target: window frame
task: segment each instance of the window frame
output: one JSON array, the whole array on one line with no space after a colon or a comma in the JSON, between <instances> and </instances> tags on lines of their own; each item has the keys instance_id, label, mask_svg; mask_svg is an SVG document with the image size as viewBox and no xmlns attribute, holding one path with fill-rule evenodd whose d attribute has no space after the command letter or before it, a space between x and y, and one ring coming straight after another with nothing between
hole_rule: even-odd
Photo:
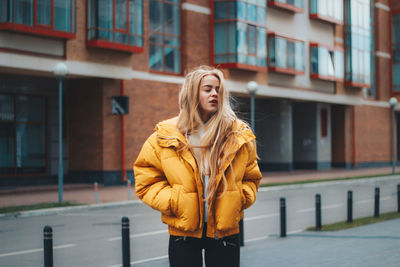
<instances>
[{"instance_id":1,"label":"window frame","mask_svg":"<svg viewBox=\"0 0 400 267\"><path fill-rule=\"evenodd\" d=\"M344 56L345 68L344 80L345 86L357 88L368 88L368 92L373 86L372 82L376 82L376 71L372 69L376 67L372 65L375 64L376 58L374 49L375 45L375 30L374 28L375 22L371 23L370 33L371 37L369 43L369 54L370 70L369 75L370 77L373 70L373 79L371 79L369 84L361 82L353 81L353 73L350 80L347 80L348 70L347 65L348 53L353 57L352 52L346 47L346 45L349 41L345 39L348 34L352 35L352 32L347 29L355 28L355 27L359 28L359 26L353 26L352 24L346 25L346 17L349 13L344 12L344 44L345 52ZM351 13L351 8L346 9L346 5L350 5L352 1L361 1L359 0L344 0L344 10ZM370 98L376 98L376 91L374 96L367 96ZM370 11L371 13L371 5L375 5L370 2L369 5ZM371 48L371 40L373 40L374 44ZM354 51L353 46L348 46L352 49L349 49ZM356 49L358 51L368 51L368 50L364 50ZM376 15L369 13L370 17ZM374 60L370 60L372 56L374 56ZM354 66L351 64L351 68ZM353 71L351 69L351 74ZM362 75L365 76L367 75Z\"/></svg>"},{"instance_id":2,"label":"window frame","mask_svg":"<svg viewBox=\"0 0 400 267\"><path fill-rule=\"evenodd\" d=\"M311 10L312 3L310 3L314 0L308 0L309 2L309 18L314 20L318 20L324 22L328 22L334 24L340 25L344 25L344 1L342 0L340 0L342 4L342 17L343 19L341 21L333 17L329 16L322 15L317 13L312 13ZM334 0L333 3L338 3L337 0ZM318 1L320 0L316 0L314 1Z\"/></svg>"},{"instance_id":3,"label":"window frame","mask_svg":"<svg viewBox=\"0 0 400 267\"><path fill-rule=\"evenodd\" d=\"M51 25L45 25L37 23L37 1L33 0L32 3L33 21L32 26L15 22L15 0L7 0L7 4L8 3L12 2L12 14L7 12L8 17L10 21L6 22L0 22L0 31L2 30L20 32L35 35L46 36L61 39L76 39L76 0L71 0L71 11L70 18L71 28L71 32L67 32L54 29L54 0L51 0Z\"/></svg>"},{"instance_id":4,"label":"window frame","mask_svg":"<svg viewBox=\"0 0 400 267\"><path fill-rule=\"evenodd\" d=\"M8 172L0 173L0 177L19 176L28 176L47 175L49 170L49 158L48 160L49 155L48 132L48 97L40 95L25 94L21 94L1 93L4 95L11 96L13 99L13 106L14 118L11 120L0 120L0 124L5 123L12 123L13 125L14 138L13 142L14 158L14 166L12 172ZM17 146L17 131L18 125L22 124L31 125L40 125L44 127L44 140L45 164L43 167L44 171L32 172L24 172L18 171L17 162L17 152L16 154ZM17 97L21 96L32 97L38 97L42 99L44 103L44 120L40 122L25 122L17 120Z\"/></svg>"},{"instance_id":5,"label":"window frame","mask_svg":"<svg viewBox=\"0 0 400 267\"><path fill-rule=\"evenodd\" d=\"M303 13L304 11L304 0L302 0L303 6L302 8L296 6L296 5L288 3L284 3L274 0L267 0L267 4L269 8L270 7L277 8L282 10L287 11L294 13Z\"/></svg>"},{"instance_id":6,"label":"window frame","mask_svg":"<svg viewBox=\"0 0 400 267\"><path fill-rule=\"evenodd\" d=\"M179 10L179 36L174 38L179 38L179 46L180 56L179 65L180 71L178 72L173 72L167 71L165 70L165 66L163 66L163 70L159 70L153 69L148 64L148 69L150 73L161 74L165 74L177 76L182 76L183 72L183 60L182 53L183 49L182 34L183 30L182 17L182 4L181 0L179 0L179 4L173 3L173 0L156 0L163 4L162 12L165 13L164 3L167 2L168 4L172 4L176 6L178 6ZM148 14L149 16L148 21L149 19L148 28L148 37L149 57L149 61L151 56L150 51L150 47L153 43L154 42L150 42L150 36L152 32L151 30L150 32L150 14ZM172 36L171 34L165 33L164 28L165 24L163 19L162 24L163 22L163 30L161 34L164 40L165 36ZM169 46L161 45L163 52L163 58L165 58L165 47ZM150 12L150 0L148 6L149 4L148 12ZM157 46L161 46L159 44L155 43Z\"/></svg>"},{"instance_id":7,"label":"window frame","mask_svg":"<svg viewBox=\"0 0 400 267\"><path fill-rule=\"evenodd\" d=\"M93 27L89 28L89 20L91 19L89 16L89 6L90 0L86 0L85 7L86 5L86 12L85 10L86 16L86 43L87 47L96 48L101 48L119 51L134 53L144 53L144 24L143 13L142 16L142 31L141 35L142 41L142 46L139 46L121 43L93 38L93 39L89 40L89 31L92 30L100 29L97 24ZM117 33L122 33L130 35L130 10L129 6L130 0L127 0L127 29L125 30L118 28L116 24L116 0L112 0L113 8L113 28L111 31L112 34ZM143 11L143 0L142 0L141 5L142 3L142 13Z\"/></svg>"},{"instance_id":8,"label":"window frame","mask_svg":"<svg viewBox=\"0 0 400 267\"><path fill-rule=\"evenodd\" d=\"M400 84L399 86L399 90L397 91L395 91L394 77L394 62L395 64L394 55L395 50L394 46L393 33L394 28L393 21L393 16L397 15L400 16L400 9L398 10L391 10L390 19L390 27L391 27L390 31L390 35L391 59L391 77L390 81L391 87L391 94L394 95L400 95ZM399 42L399 46L398 53L400 53L400 42ZM399 20L399 24L398 25L400 29L400 18ZM400 35L399 37L399 41L400 41Z\"/></svg>"},{"instance_id":9,"label":"window frame","mask_svg":"<svg viewBox=\"0 0 400 267\"><path fill-rule=\"evenodd\" d=\"M310 42L309 46L310 64L310 79L316 79L330 81L344 82L345 76L344 52L344 48L343 48L339 46L331 46L315 42ZM332 75L325 75L318 73L316 74L312 73L312 68L311 63L312 65L312 61L311 49L314 47L320 48L324 48L328 50L328 52L332 52L335 53L336 51L344 53L343 54L343 67L342 65L343 72L343 78L340 78L335 75L331 76ZM336 75L336 69L335 65L334 58L331 58L335 73ZM318 63L319 61L319 54L318 56Z\"/></svg>"},{"instance_id":10,"label":"window frame","mask_svg":"<svg viewBox=\"0 0 400 267\"><path fill-rule=\"evenodd\" d=\"M303 52L305 52L305 45L305 41L297 39L273 32L269 31L267 37L267 61L268 71L270 72L287 74L292 75L304 75L305 73L305 60L306 56L305 53L303 54L303 62L304 70L302 71L296 70L296 62L295 55L296 57L295 49L293 55L294 63L294 67L292 68L286 67L288 68L284 68L276 66L270 66L270 54L271 56L270 47L270 39L278 37L286 40L286 42L292 42L294 45L294 50L295 48L295 43L298 42L303 44L304 51ZM288 56L289 55L288 50L288 44L286 47L286 55ZM287 65L289 65L288 63L290 59L287 57L286 59ZM276 48L276 43L275 46ZM275 53L276 55L276 50Z\"/></svg>"},{"instance_id":11,"label":"window frame","mask_svg":"<svg viewBox=\"0 0 400 267\"><path fill-rule=\"evenodd\" d=\"M268 57L268 53L266 53L266 57L265 59L266 63L265 67L257 65L253 65L244 63L237 62L223 63L215 63L215 37L214 39L215 32L215 1L213 0L210 3L211 12L210 17L210 34L211 48L210 59L211 65L220 68L239 69L257 72L267 72L268 62L267 64ZM241 19L236 16L235 18L225 19L218 20L218 22L224 22L241 23L246 24L247 29L250 25L255 27L256 36L255 34L256 51L257 53L258 47L257 48L258 41L258 31L259 27L264 28L266 37L267 35L267 29L266 24L259 24L259 23ZM249 40L249 33L246 29L246 43L248 46ZM241 0L228 0L225 2L237 2ZM237 36L237 26L235 29L235 33ZM268 49L268 44L266 44L266 49ZM255 55L249 53L246 55ZM265 5L265 9L268 7ZM235 54L239 54L237 51Z\"/></svg>"}]
</instances>

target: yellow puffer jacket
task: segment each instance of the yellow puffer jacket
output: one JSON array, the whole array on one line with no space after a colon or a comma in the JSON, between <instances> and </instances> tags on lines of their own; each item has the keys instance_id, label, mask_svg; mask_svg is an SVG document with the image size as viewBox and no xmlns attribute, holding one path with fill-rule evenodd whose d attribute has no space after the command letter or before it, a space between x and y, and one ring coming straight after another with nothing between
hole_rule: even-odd
<instances>
[{"instance_id":1,"label":"yellow puffer jacket","mask_svg":"<svg viewBox=\"0 0 400 267\"><path fill-rule=\"evenodd\" d=\"M188 236L200 238L202 234L204 207L204 202L202 198L203 184L199 174L197 163L191 151L187 149L182 149L187 143L186 139L176 128L177 117L160 123L156 127L155 131L146 141L134 165L136 195L146 204L162 213L161 217L163 222L169 225L169 234L179 236ZM239 233L238 223L243 216L243 211L254 203L259 183L262 176L259 170L254 142L255 137L247 125L239 121L234 126L233 130L238 132L237 137L237 144L229 160L224 167L228 185L226 193L222 197L218 198L222 190L222 186L218 187L216 199L210 203L207 225L207 237L218 238ZM221 173L217 178L217 186L221 182Z\"/></svg>"}]
</instances>

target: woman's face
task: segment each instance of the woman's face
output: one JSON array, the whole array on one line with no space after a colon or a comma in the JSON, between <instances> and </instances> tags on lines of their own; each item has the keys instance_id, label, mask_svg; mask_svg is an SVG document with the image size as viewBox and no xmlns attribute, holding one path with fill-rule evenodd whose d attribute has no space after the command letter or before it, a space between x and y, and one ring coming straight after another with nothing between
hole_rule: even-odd
<instances>
[{"instance_id":1,"label":"woman's face","mask_svg":"<svg viewBox=\"0 0 400 267\"><path fill-rule=\"evenodd\" d=\"M199 97L200 113L203 121L206 122L218 109L219 94L220 84L219 80L213 75L208 75L203 77L201 81L200 88Z\"/></svg>"}]
</instances>

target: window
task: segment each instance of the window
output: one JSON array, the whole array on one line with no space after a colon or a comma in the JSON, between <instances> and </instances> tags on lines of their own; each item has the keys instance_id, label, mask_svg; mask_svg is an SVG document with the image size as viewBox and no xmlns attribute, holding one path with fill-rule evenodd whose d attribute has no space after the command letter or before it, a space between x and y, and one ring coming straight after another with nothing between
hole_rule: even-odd
<instances>
[{"instance_id":1,"label":"window","mask_svg":"<svg viewBox=\"0 0 400 267\"><path fill-rule=\"evenodd\" d=\"M143 52L143 5L142 0L88 0L88 41L87 45L90 47L98 47L130 52Z\"/></svg>"},{"instance_id":2,"label":"window","mask_svg":"<svg viewBox=\"0 0 400 267\"><path fill-rule=\"evenodd\" d=\"M393 57L393 76L393 92L398 93L400 92L400 39L400 14L394 14L392 18L392 22L393 26L392 31L392 37Z\"/></svg>"},{"instance_id":3,"label":"window","mask_svg":"<svg viewBox=\"0 0 400 267\"><path fill-rule=\"evenodd\" d=\"M343 1L341 0L340 1L336 0L310 0L310 18L317 19L334 23L339 24L343 24Z\"/></svg>"},{"instance_id":4,"label":"window","mask_svg":"<svg viewBox=\"0 0 400 267\"><path fill-rule=\"evenodd\" d=\"M268 35L269 54L268 61L268 67L269 71L274 72L278 72L290 74L304 74L305 69L304 60L304 42L281 36L272 33Z\"/></svg>"},{"instance_id":5,"label":"window","mask_svg":"<svg viewBox=\"0 0 400 267\"><path fill-rule=\"evenodd\" d=\"M374 96L374 78L375 74L374 67L374 56L373 19L373 12L374 5L370 3L370 0L345 0L345 71L345 81L347 85L362 88L370 88L370 95Z\"/></svg>"},{"instance_id":6,"label":"window","mask_svg":"<svg viewBox=\"0 0 400 267\"><path fill-rule=\"evenodd\" d=\"M44 173L46 169L45 114L45 100L43 97L29 96L16 96L0 94L0 174L38 173Z\"/></svg>"},{"instance_id":7,"label":"window","mask_svg":"<svg viewBox=\"0 0 400 267\"><path fill-rule=\"evenodd\" d=\"M310 77L315 79L319 79L335 81L344 81L344 54L342 48L331 48L327 47L314 43L310 43L310 56L311 66Z\"/></svg>"},{"instance_id":8,"label":"window","mask_svg":"<svg viewBox=\"0 0 400 267\"><path fill-rule=\"evenodd\" d=\"M75 0L4 0L0 2L0 30L10 30L54 37L59 38L75 38Z\"/></svg>"},{"instance_id":9,"label":"window","mask_svg":"<svg viewBox=\"0 0 400 267\"><path fill-rule=\"evenodd\" d=\"M214 0L214 56L213 54L214 64L222 67L246 69L251 70L259 70L266 69L266 7L265 0L240 0L236 1L220 0Z\"/></svg>"},{"instance_id":10,"label":"window","mask_svg":"<svg viewBox=\"0 0 400 267\"><path fill-rule=\"evenodd\" d=\"M149 65L151 70L179 74L181 73L181 51L180 28L180 0L149 0L150 10L149 36L150 48L150 52Z\"/></svg>"},{"instance_id":11,"label":"window","mask_svg":"<svg viewBox=\"0 0 400 267\"><path fill-rule=\"evenodd\" d=\"M303 12L303 0L268 0L268 6L275 7L286 10L294 12Z\"/></svg>"}]
</instances>

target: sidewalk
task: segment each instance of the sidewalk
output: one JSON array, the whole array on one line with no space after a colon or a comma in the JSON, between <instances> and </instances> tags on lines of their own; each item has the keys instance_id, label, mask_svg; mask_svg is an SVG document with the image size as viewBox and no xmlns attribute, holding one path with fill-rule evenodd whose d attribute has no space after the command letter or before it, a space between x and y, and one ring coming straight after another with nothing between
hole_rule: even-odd
<instances>
[{"instance_id":1,"label":"sidewalk","mask_svg":"<svg viewBox=\"0 0 400 267\"><path fill-rule=\"evenodd\" d=\"M355 170L339 169L333 169L320 171L310 170L298 170L290 172L273 172L263 173L262 184L281 183L287 183L296 181L313 180L320 180L336 178L348 178L362 176L369 176L376 175L391 174L392 170L391 167L384 167L382 168L354 169ZM20 205L27 205L48 202L58 202L58 185L51 185L49 186L40 186L20 187L5 189L0 189L0 207ZM63 200L83 204L95 204L95 194L93 184L67 184L63 186ZM126 201L128 200L128 190L127 186L111 186L105 187L99 184L98 195L98 203L104 203ZM132 186L130 196L130 200L138 199ZM400 171L400 167L398 167L397 172Z\"/></svg>"},{"instance_id":2,"label":"sidewalk","mask_svg":"<svg viewBox=\"0 0 400 267\"><path fill-rule=\"evenodd\" d=\"M282 267L290 266L303 267L334 267L338 266L345 267L356 267L360 266L367 267L385 266L386 267L398 267L400 260L400 252L399 248L400 236L400 219L392 220L344 230L331 232L313 232L309 231L293 234L289 234L285 239L278 236L270 236L246 242L244 247L241 248L241 267L277 266ZM135 265L139 267L165 267L169 266L167 258L159 260Z\"/></svg>"}]
</instances>

